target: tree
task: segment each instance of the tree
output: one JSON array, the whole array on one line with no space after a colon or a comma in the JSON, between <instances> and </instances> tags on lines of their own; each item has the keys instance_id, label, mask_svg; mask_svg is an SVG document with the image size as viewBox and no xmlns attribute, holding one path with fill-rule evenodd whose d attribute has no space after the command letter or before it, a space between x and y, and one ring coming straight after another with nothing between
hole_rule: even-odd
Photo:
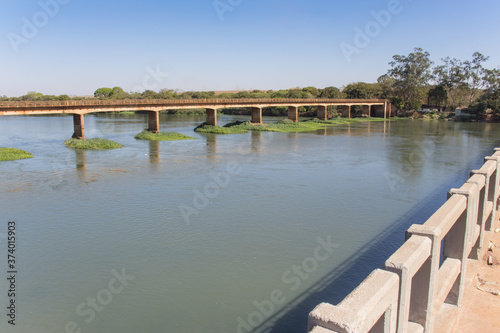
<instances>
[{"instance_id":1,"label":"tree","mask_svg":"<svg viewBox=\"0 0 500 333\"><path fill-rule=\"evenodd\" d=\"M320 90L314 87L310 86L311 87L306 87L301 90L304 92L309 93L314 97L312 98L317 98L320 94Z\"/></svg>"},{"instance_id":2,"label":"tree","mask_svg":"<svg viewBox=\"0 0 500 333\"><path fill-rule=\"evenodd\" d=\"M483 67L483 63L489 60L489 58L478 52L474 52L472 61L466 61L462 64L464 65L463 72L464 85L468 88L469 92L469 99L468 101L470 105L478 97L478 93L488 84L487 80L488 76L488 71Z\"/></svg>"},{"instance_id":3,"label":"tree","mask_svg":"<svg viewBox=\"0 0 500 333\"><path fill-rule=\"evenodd\" d=\"M448 97L448 93L444 86L443 85L439 85L429 90L428 95L428 104L440 107L442 106L446 106L447 101Z\"/></svg>"},{"instance_id":4,"label":"tree","mask_svg":"<svg viewBox=\"0 0 500 333\"><path fill-rule=\"evenodd\" d=\"M104 87L97 89L94 93L94 97L97 98L107 98L113 93L113 89L112 88L108 88Z\"/></svg>"},{"instance_id":5,"label":"tree","mask_svg":"<svg viewBox=\"0 0 500 333\"><path fill-rule=\"evenodd\" d=\"M336 99L343 98L345 97L343 93L341 93L339 89L335 87L326 87L320 91L320 98L325 98Z\"/></svg>"},{"instance_id":6,"label":"tree","mask_svg":"<svg viewBox=\"0 0 500 333\"><path fill-rule=\"evenodd\" d=\"M395 80L395 87L403 97L407 106L409 106L410 101L422 99L430 80L432 79L431 67L433 63L430 59L430 54L421 48L415 48L414 51L407 56L401 55L397 55L393 56L393 61L389 62L389 64L392 68L388 70L388 75Z\"/></svg>"},{"instance_id":7,"label":"tree","mask_svg":"<svg viewBox=\"0 0 500 333\"><path fill-rule=\"evenodd\" d=\"M347 98L352 99L370 99L374 98L378 96L377 88L375 84L371 84L363 82L358 82L354 83L349 83L342 91L346 96Z\"/></svg>"},{"instance_id":8,"label":"tree","mask_svg":"<svg viewBox=\"0 0 500 333\"><path fill-rule=\"evenodd\" d=\"M384 74L377 79L378 88L380 92L380 98L387 99L394 97L394 86L395 80L388 75Z\"/></svg>"},{"instance_id":9,"label":"tree","mask_svg":"<svg viewBox=\"0 0 500 333\"><path fill-rule=\"evenodd\" d=\"M441 89L445 91L440 93L445 96L446 94L445 107L449 106L448 105L448 98L451 97L451 102L453 107L459 106L460 92L463 91L463 83L464 75L463 64L460 60L453 58L447 57L442 59L441 59L443 63L440 65L435 67L433 71L435 78L436 82ZM434 94L438 92L435 90Z\"/></svg>"}]
</instances>

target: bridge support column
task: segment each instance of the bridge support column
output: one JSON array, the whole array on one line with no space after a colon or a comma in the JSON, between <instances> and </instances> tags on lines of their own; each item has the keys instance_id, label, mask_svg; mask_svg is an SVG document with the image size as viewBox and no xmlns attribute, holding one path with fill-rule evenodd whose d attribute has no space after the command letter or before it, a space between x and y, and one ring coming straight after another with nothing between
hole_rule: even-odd
<instances>
[{"instance_id":1,"label":"bridge support column","mask_svg":"<svg viewBox=\"0 0 500 333\"><path fill-rule=\"evenodd\" d=\"M288 111L288 119L289 119L295 122L298 122L298 107L296 106L289 106Z\"/></svg>"},{"instance_id":2,"label":"bridge support column","mask_svg":"<svg viewBox=\"0 0 500 333\"><path fill-rule=\"evenodd\" d=\"M252 107L251 110L251 123L261 124L262 122L262 108L258 107Z\"/></svg>"},{"instance_id":3,"label":"bridge support column","mask_svg":"<svg viewBox=\"0 0 500 333\"><path fill-rule=\"evenodd\" d=\"M351 106L349 105L346 105L342 106L342 117L351 118Z\"/></svg>"},{"instance_id":4,"label":"bridge support column","mask_svg":"<svg viewBox=\"0 0 500 333\"><path fill-rule=\"evenodd\" d=\"M371 117L371 106L369 105L363 105L362 108L362 115L367 117Z\"/></svg>"},{"instance_id":5,"label":"bridge support column","mask_svg":"<svg viewBox=\"0 0 500 333\"><path fill-rule=\"evenodd\" d=\"M153 132L151 133L156 133L160 132L159 127L159 112L157 111L148 111L148 131Z\"/></svg>"},{"instance_id":6,"label":"bridge support column","mask_svg":"<svg viewBox=\"0 0 500 333\"><path fill-rule=\"evenodd\" d=\"M318 106L317 114L317 118L319 118L321 120L327 120L327 106Z\"/></svg>"},{"instance_id":7,"label":"bridge support column","mask_svg":"<svg viewBox=\"0 0 500 333\"><path fill-rule=\"evenodd\" d=\"M213 109L207 108L206 111L206 123L209 125L213 126L217 126L217 109Z\"/></svg>"},{"instance_id":8,"label":"bridge support column","mask_svg":"<svg viewBox=\"0 0 500 333\"><path fill-rule=\"evenodd\" d=\"M74 132L72 138L78 139L85 140L84 127L84 118L83 114L73 114L74 130Z\"/></svg>"},{"instance_id":9,"label":"bridge support column","mask_svg":"<svg viewBox=\"0 0 500 333\"><path fill-rule=\"evenodd\" d=\"M373 109L374 107L375 117L381 118L385 118L386 114L386 110L385 105L375 105L374 104Z\"/></svg>"}]
</instances>

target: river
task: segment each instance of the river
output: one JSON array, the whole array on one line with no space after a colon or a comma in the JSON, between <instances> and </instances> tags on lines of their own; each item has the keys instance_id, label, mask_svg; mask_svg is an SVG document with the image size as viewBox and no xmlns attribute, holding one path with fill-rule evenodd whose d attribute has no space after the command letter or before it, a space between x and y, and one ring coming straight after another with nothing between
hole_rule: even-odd
<instances>
[{"instance_id":1,"label":"river","mask_svg":"<svg viewBox=\"0 0 500 333\"><path fill-rule=\"evenodd\" d=\"M450 187L459 187L500 141L499 124L461 123L418 120L403 120L342 125L308 133L284 133L256 132L238 135L201 135L192 131L205 118L194 116L161 115L161 130L177 132L191 136L197 140L154 142L135 140L133 136L147 127L147 115L85 115L86 137L106 137L125 145L122 149L110 151L75 151L65 147L64 142L73 133L72 116L0 116L0 146L29 150L36 158L0 163L1 207L0 238L2 276L7 276L7 221L15 221L17 234L16 327L10 325L6 316L8 281L2 278L0 284L2 314L0 332L47 333L75 332L102 333L177 332L306 332L307 313L322 300L336 304L375 268L379 267L404 240L404 232L412 223L422 223L443 203ZM220 124L249 118L242 116L219 116Z\"/></svg>"}]
</instances>

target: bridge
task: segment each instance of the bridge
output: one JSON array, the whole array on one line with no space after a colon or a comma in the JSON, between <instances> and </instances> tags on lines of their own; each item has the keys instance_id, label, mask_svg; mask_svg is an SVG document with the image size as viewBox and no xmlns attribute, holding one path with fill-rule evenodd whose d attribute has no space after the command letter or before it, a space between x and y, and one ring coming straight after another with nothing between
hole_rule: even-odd
<instances>
[{"instance_id":1,"label":"bridge","mask_svg":"<svg viewBox=\"0 0 500 333\"><path fill-rule=\"evenodd\" d=\"M479 276L476 276L478 266L482 262L492 265L487 258L490 252L489 242L494 237L498 227L500 188L500 148L496 148L493 155L485 157L483 166L479 169L471 171L470 178L460 187L449 191L447 200L424 224L413 224L406 232L405 243L387 259L383 268L374 270L360 285L337 305L321 302L308 316L308 333L345 333L349 332L368 333L430 333L473 332L499 332L498 310L488 312L490 307L498 306L498 302L492 298L483 299L482 307L474 310L482 315L466 325L470 328L458 327L462 306L475 307L481 304L478 300L466 302L467 298L472 296L467 291L479 289ZM487 271L493 270L491 265Z\"/></svg>"},{"instance_id":2,"label":"bridge","mask_svg":"<svg viewBox=\"0 0 500 333\"><path fill-rule=\"evenodd\" d=\"M188 109L206 109L206 124L217 126L217 109L230 108L251 108L251 123L262 124L262 109L269 107L288 107L288 119L298 122L298 107L303 106L317 106L317 118L327 120L327 106L340 106L342 111L342 117L351 118L351 107L356 106L362 106L362 116L370 117L373 115L377 117L387 118L393 115L390 101L383 99L167 99L145 100L91 100L45 101L16 101L0 102L0 115L32 115L55 114L73 114L74 131L73 138L85 139L84 124L84 115L89 113L135 111L148 111L148 130L155 133L159 132L159 112L167 110Z\"/></svg>"}]
</instances>

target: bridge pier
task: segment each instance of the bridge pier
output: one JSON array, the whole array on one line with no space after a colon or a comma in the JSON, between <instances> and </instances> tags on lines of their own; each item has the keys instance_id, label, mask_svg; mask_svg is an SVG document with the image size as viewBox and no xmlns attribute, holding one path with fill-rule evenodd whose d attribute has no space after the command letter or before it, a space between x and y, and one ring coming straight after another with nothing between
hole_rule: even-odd
<instances>
[{"instance_id":1,"label":"bridge pier","mask_svg":"<svg viewBox=\"0 0 500 333\"><path fill-rule=\"evenodd\" d=\"M351 118L351 106L349 105L346 105L342 106L342 117Z\"/></svg>"},{"instance_id":2,"label":"bridge pier","mask_svg":"<svg viewBox=\"0 0 500 333\"><path fill-rule=\"evenodd\" d=\"M383 105L376 105L374 106L375 116L379 118L386 118L386 108L385 104Z\"/></svg>"},{"instance_id":3,"label":"bridge pier","mask_svg":"<svg viewBox=\"0 0 500 333\"><path fill-rule=\"evenodd\" d=\"M327 112L327 106L318 106L317 114L317 118L319 118L321 120L326 120L328 119Z\"/></svg>"},{"instance_id":4,"label":"bridge pier","mask_svg":"<svg viewBox=\"0 0 500 333\"><path fill-rule=\"evenodd\" d=\"M209 125L213 126L217 126L217 109L207 108L206 111L206 123Z\"/></svg>"},{"instance_id":5,"label":"bridge pier","mask_svg":"<svg viewBox=\"0 0 500 333\"><path fill-rule=\"evenodd\" d=\"M289 119L295 122L298 122L298 107L296 106L289 106L288 111L288 119Z\"/></svg>"},{"instance_id":6,"label":"bridge pier","mask_svg":"<svg viewBox=\"0 0 500 333\"><path fill-rule=\"evenodd\" d=\"M369 105L363 105L362 108L362 115L364 116L371 117L371 106Z\"/></svg>"},{"instance_id":7,"label":"bridge pier","mask_svg":"<svg viewBox=\"0 0 500 333\"><path fill-rule=\"evenodd\" d=\"M151 133L156 133L160 132L159 127L159 112L157 111L148 111L148 131L153 132Z\"/></svg>"},{"instance_id":8,"label":"bridge pier","mask_svg":"<svg viewBox=\"0 0 500 333\"><path fill-rule=\"evenodd\" d=\"M84 127L84 118L83 114L73 114L74 132L72 138L78 139L85 140Z\"/></svg>"},{"instance_id":9,"label":"bridge pier","mask_svg":"<svg viewBox=\"0 0 500 333\"><path fill-rule=\"evenodd\" d=\"M251 110L251 123L260 124L262 124L262 108L260 107L252 107Z\"/></svg>"}]
</instances>

